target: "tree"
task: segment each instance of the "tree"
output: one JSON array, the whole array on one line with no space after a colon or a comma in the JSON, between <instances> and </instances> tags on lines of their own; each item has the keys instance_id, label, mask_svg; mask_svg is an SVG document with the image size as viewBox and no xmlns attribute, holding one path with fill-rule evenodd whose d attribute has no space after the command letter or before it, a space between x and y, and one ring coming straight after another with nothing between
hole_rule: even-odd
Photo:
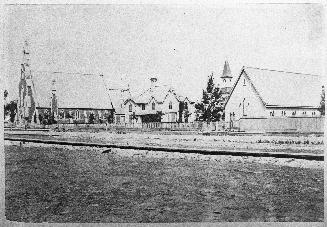
<instances>
[{"instance_id":1,"label":"tree","mask_svg":"<svg viewBox=\"0 0 327 227\"><path fill-rule=\"evenodd\" d=\"M324 85L322 88L321 100L320 103L319 111L323 117L325 114L325 94Z\"/></svg>"},{"instance_id":2,"label":"tree","mask_svg":"<svg viewBox=\"0 0 327 227\"><path fill-rule=\"evenodd\" d=\"M223 109L221 103L223 102L221 92L218 86L216 87L214 84L213 78L213 74L211 74L208 79L207 87L206 90L203 90L202 99L200 103L195 104L195 107L197 111L198 115L197 120L209 122L212 121L220 121L221 118L222 120L222 115Z\"/></svg>"},{"instance_id":3,"label":"tree","mask_svg":"<svg viewBox=\"0 0 327 227\"><path fill-rule=\"evenodd\" d=\"M5 105L4 110L4 116L8 116L9 114L10 118L10 121L13 122L14 122L17 111L17 101L13 101L9 102L9 103Z\"/></svg>"},{"instance_id":4,"label":"tree","mask_svg":"<svg viewBox=\"0 0 327 227\"><path fill-rule=\"evenodd\" d=\"M4 90L4 99L5 101L8 96L8 91L6 90Z\"/></svg>"}]
</instances>

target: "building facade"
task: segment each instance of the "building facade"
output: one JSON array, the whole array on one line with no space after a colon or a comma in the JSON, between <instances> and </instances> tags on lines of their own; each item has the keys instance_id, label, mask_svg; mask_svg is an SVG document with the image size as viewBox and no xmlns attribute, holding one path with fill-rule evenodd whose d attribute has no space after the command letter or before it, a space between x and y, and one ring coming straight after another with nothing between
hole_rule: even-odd
<instances>
[{"instance_id":1,"label":"building facade","mask_svg":"<svg viewBox=\"0 0 327 227\"><path fill-rule=\"evenodd\" d=\"M233 121L238 120L241 118L263 118L286 117L316 117L320 116L320 112L318 110L320 104L321 84L321 76L305 74L280 71L247 67L243 67L240 74L235 83L225 105L226 121Z\"/></svg>"},{"instance_id":2,"label":"building facade","mask_svg":"<svg viewBox=\"0 0 327 227\"><path fill-rule=\"evenodd\" d=\"M21 76L19 84L19 95L17 121L20 123L43 124L47 124L56 122L61 123L92 123L113 122L113 107L102 75L79 74L75 74L59 72L55 72L49 73L32 71L29 64L30 56L28 45L26 41L23 52L23 63L21 67Z\"/></svg>"},{"instance_id":3,"label":"building facade","mask_svg":"<svg viewBox=\"0 0 327 227\"><path fill-rule=\"evenodd\" d=\"M139 95L135 97L131 97L125 100L123 106L122 113L119 117L120 119L120 123L136 123L159 122L173 123L174 122L193 122L195 119L195 113L194 102L192 102L186 97L180 95L176 93L175 89L171 87L165 86L159 86L157 83L157 78L150 78L151 86Z\"/></svg>"}]
</instances>

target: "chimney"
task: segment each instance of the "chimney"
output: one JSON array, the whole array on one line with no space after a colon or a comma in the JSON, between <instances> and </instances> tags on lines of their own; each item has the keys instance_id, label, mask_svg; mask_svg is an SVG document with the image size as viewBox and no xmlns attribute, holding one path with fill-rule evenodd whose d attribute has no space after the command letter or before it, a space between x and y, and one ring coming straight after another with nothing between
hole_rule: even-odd
<instances>
[{"instance_id":1,"label":"chimney","mask_svg":"<svg viewBox=\"0 0 327 227\"><path fill-rule=\"evenodd\" d=\"M157 78L153 77L151 79L150 77L151 84L151 88L154 88L156 86Z\"/></svg>"}]
</instances>

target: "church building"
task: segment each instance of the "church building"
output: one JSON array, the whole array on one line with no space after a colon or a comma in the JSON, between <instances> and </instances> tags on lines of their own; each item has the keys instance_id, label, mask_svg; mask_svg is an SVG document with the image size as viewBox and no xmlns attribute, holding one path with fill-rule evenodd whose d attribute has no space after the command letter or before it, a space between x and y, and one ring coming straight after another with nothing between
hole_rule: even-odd
<instances>
[{"instance_id":1,"label":"church building","mask_svg":"<svg viewBox=\"0 0 327 227\"><path fill-rule=\"evenodd\" d=\"M30 65L30 57L29 46L26 41L23 52L23 63L21 66L21 76L19 84L19 95L17 121L21 123L47 124L51 121L62 123L97 123L113 121L113 105L111 100L104 80L102 75L83 74L77 73L51 72L40 72L32 71Z\"/></svg>"},{"instance_id":2,"label":"church building","mask_svg":"<svg viewBox=\"0 0 327 227\"><path fill-rule=\"evenodd\" d=\"M322 89L321 76L315 75L281 71L248 67L243 67L233 87L225 105L225 119L228 121L233 121L238 120L241 118L255 118L298 117L316 117L320 116L320 112L318 110L320 104Z\"/></svg>"}]
</instances>

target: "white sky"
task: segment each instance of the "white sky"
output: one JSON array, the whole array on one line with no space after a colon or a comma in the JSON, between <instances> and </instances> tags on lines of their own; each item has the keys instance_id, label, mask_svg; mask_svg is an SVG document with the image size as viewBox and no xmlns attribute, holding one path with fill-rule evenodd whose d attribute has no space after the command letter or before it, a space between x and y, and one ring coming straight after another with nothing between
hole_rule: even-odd
<instances>
[{"instance_id":1,"label":"white sky","mask_svg":"<svg viewBox=\"0 0 327 227\"><path fill-rule=\"evenodd\" d=\"M30 45L32 70L58 71L103 74L112 88L122 85L121 77L124 77L134 91L138 92L150 83L149 78L153 76L158 77L158 82L165 84L172 84L178 91L194 100L201 98L201 91L205 87L208 75L213 72L217 79L222 73L224 61L228 60L234 77L237 77L243 65L264 68L323 75L323 9L321 5L306 4L280 5L252 5L240 8L204 7L188 5L181 6L161 5L38 5L6 6L7 14L5 32L5 58L7 62L7 69L5 88L9 90L10 99L17 98L23 44L25 39L29 39Z\"/></svg>"}]
</instances>

